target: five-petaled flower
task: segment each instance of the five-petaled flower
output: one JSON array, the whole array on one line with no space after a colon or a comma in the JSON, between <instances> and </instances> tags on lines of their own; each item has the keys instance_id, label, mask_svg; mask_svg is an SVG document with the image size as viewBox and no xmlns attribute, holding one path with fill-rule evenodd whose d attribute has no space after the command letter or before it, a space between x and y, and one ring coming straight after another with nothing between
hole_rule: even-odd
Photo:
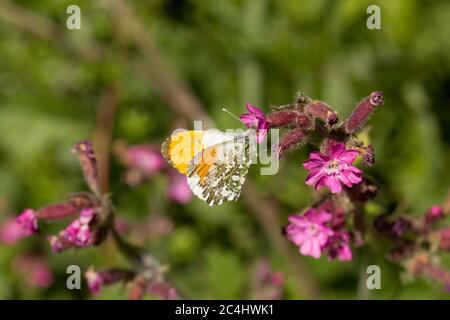
<instances>
[{"instance_id":1,"label":"five-petaled flower","mask_svg":"<svg viewBox=\"0 0 450 320\"><path fill-rule=\"evenodd\" d=\"M325 224L331 220L332 216L331 214L325 211L319 211L313 208L311 208L302 215L293 214L289 216L290 223L285 230L288 239L298 246L301 254L307 256L311 256L315 258L320 258L322 252L329 239L333 234L333 230L325 225Z\"/></svg>"},{"instance_id":2,"label":"five-petaled flower","mask_svg":"<svg viewBox=\"0 0 450 320\"><path fill-rule=\"evenodd\" d=\"M341 143L332 145L329 151L329 155L328 155L315 151L310 154L309 160L302 165L310 172L306 179L306 184L311 185L316 189L319 189L326 185L332 193L338 193L342 191L341 183L349 187L362 181L362 171L352 165L359 153L358 151L346 149L345 145Z\"/></svg>"},{"instance_id":3,"label":"five-petaled flower","mask_svg":"<svg viewBox=\"0 0 450 320\"><path fill-rule=\"evenodd\" d=\"M246 108L248 109L249 113L240 115L240 120L249 128L257 128L256 139L257 143L261 143L264 139L267 134L268 128L269 130L269 125L266 117L264 113L258 108L254 106L247 102Z\"/></svg>"}]
</instances>

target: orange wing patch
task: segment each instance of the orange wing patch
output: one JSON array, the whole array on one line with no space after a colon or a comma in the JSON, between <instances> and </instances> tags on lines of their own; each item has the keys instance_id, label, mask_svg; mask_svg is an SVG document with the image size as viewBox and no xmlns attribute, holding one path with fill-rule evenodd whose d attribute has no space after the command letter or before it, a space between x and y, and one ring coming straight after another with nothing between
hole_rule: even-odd
<instances>
[{"instance_id":1,"label":"orange wing patch","mask_svg":"<svg viewBox=\"0 0 450 320\"><path fill-rule=\"evenodd\" d=\"M200 181L203 182L214 167L218 157L218 147L219 146L215 145L210 147L203 150L201 154L201 158L194 160L197 162L191 173L197 174L200 178Z\"/></svg>"}]
</instances>

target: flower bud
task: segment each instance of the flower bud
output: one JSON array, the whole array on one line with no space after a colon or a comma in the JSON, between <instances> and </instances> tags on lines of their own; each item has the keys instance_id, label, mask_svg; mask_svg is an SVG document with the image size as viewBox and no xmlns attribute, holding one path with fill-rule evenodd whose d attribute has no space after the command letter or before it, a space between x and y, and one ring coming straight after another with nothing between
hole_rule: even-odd
<instances>
[{"instance_id":1,"label":"flower bud","mask_svg":"<svg viewBox=\"0 0 450 320\"><path fill-rule=\"evenodd\" d=\"M307 128L310 127L311 123L311 120L309 116L304 114L299 114L296 120L297 122L297 127L303 128Z\"/></svg>"},{"instance_id":2,"label":"flower bud","mask_svg":"<svg viewBox=\"0 0 450 320\"><path fill-rule=\"evenodd\" d=\"M278 158L282 157L286 150L293 148L303 142L306 136L306 134L303 129L297 128L290 130L285 136L284 135L281 139L278 146L277 151Z\"/></svg>"},{"instance_id":3,"label":"flower bud","mask_svg":"<svg viewBox=\"0 0 450 320\"><path fill-rule=\"evenodd\" d=\"M16 219L16 223L17 223L22 227L24 232L28 236L35 234L39 231L38 224L38 218L35 211L31 209L25 209Z\"/></svg>"},{"instance_id":4,"label":"flower bud","mask_svg":"<svg viewBox=\"0 0 450 320\"><path fill-rule=\"evenodd\" d=\"M51 205L44 207L38 210L37 213L38 218L40 218L46 220L53 220L62 219L67 217L78 212L78 208L72 204L70 203L62 203L64 204L59 204Z\"/></svg>"},{"instance_id":5,"label":"flower bud","mask_svg":"<svg viewBox=\"0 0 450 320\"><path fill-rule=\"evenodd\" d=\"M279 128L287 126L296 124L299 113L295 111L277 111L271 113L267 115L267 122L269 123L269 127L274 128Z\"/></svg>"},{"instance_id":6,"label":"flower bud","mask_svg":"<svg viewBox=\"0 0 450 320\"><path fill-rule=\"evenodd\" d=\"M328 105L321 101L315 100L313 102L306 105L305 108L305 112L315 118L317 118L321 120L327 124L327 125L332 126L337 123L339 119L337 113L332 110Z\"/></svg>"},{"instance_id":7,"label":"flower bud","mask_svg":"<svg viewBox=\"0 0 450 320\"><path fill-rule=\"evenodd\" d=\"M437 205L433 206L427 211L427 212L425 216L425 225L428 226L438 221L443 218L444 218L444 214L443 209L441 206Z\"/></svg>"},{"instance_id":8,"label":"flower bud","mask_svg":"<svg viewBox=\"0 0 450 320\"><path fill-rule=\"evenodd\" d=\"M99 201L93 194L85 192L77 192L79 193L74 193L69 195L69 199L70 203L78 209L83 209L89 207L95 207L99 205Z\"/></svg>"},{"instance_id":9,"label":"flower bud","mask_svg":"<svg viewBox=\"0 0 450 320\"><path fill-rule=\"evenodd\" d=\"M101 292L102 286L115 283L121 281L125 281L131 279L134 273L128 270L122 269L111 269L103 271L96 271L92 268L90 268L85 272L85 277L87 281L89 290L92 295L97 295Z\"/></svg>"},{"instance_id":10,"label":"flower bud","mask_svg":"<svg viewBox=\"0 0 450 320\"><path fill-rule=\"evenodd\" d=\"M359 103L355 109L352 114L347 120L344 127L347 133L353 133L359 130L366 122L370 116L377 106L384 104L384 98L381 92L377 91L371 93L370 96L363 98Z\"/></svg>"},{"instance_id":11,"label":"flower bud","mask_svg":"<svg viewBox=\"0 0 450 320\"><path fill-rule=\"evenodd\" d=\"M96 157L92 148L92 145L90 141L82 141L75 146L72 150L73 153L78 153L79 157L80 164L82 168L85 180L90 189L97 195L100 195L100 191L99 172Z\"/></svg>"}]
</instances>

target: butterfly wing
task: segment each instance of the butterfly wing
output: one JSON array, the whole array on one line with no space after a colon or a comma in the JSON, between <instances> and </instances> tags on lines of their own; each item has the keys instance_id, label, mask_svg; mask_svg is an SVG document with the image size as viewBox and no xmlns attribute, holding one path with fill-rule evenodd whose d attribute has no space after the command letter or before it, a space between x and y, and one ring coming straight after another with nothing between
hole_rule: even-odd
<instances>
[{"instance_id":1,"label":"butterfly wing","mask_svg":"<svg viewBox=\"0 0 450 320\"><path fill-rule=\"evenodd\" d=\"M237 200L240 195L245 178L252 161L252 150L246 136L235 136L231 141L229 140L213 145L203 150L195 156L187 171L188 183L193 192L197 197L206 202L211 206L220 205L226 201Z\"/></svg>"},{"instance_id":2,"label":"butterfly wing","mask_svg":"<svg viewBox=\"0 0 450 320\"><path fill-rule=\"evenodd\" d=\"M181 173L187 175L189 166L192 162L195 155L199 154L203 150L208 147L222 142L231 140L233 138L219 131L207 130L209 131L191 130L180 130L172 134L162 145L161 152L165 159L176 169Z\"/></svg>"}]
</instances>

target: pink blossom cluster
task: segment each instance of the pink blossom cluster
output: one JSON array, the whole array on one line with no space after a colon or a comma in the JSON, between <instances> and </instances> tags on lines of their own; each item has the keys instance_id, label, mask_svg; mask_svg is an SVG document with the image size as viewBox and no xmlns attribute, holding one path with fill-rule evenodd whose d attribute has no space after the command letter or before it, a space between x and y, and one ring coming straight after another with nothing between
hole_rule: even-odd
<instances>
[{"instance_id":1,"label":"pink blossom cluster","mask_svg":"<svg viewBox=\"0 0 450 320\"><path fill-rule=\"evenodd\" d=\"M61 230L57 236L48 236L48 240L53 252L60 252L63 250L74 247L75 248L87 247L94 243L96 226L95 225L95 212L93 208L84 208L79 212L79 217L73 220L65 229ZM48 220L52 220L53 216L51 217L46 216L46 218L39 217L40 213L46 211L36 211L32 209L27 209L15 219L16 224L10 224L8 229L3 228L4 237L7 241L11 241L15 238L18 240L24 237L38 233L38 219ZM16 235L12 233L16 231ZM58 218L62 218L60 215Z\"/></svg>"},{"instance_id":2,"label":"pink blossom cluster","mask_svg":"<svg viewBox=\"0 0 450 320\"><path fill-rule=\"evenodd\" d=\"M332 218L332 214L324 210L311 208L301 215L299 214L290 215L289 220L290 224L285 228L285 233L289 240L299 247L299 252L303 255L313 257L317 259L321 257L322 253L327 252L329 259L337 259L340 261L347 261L352 260L352 252L350 248L350 233L339 230L334 230L331 225Z\"/></svg>"},{"instance_id":3,"label":"pink blossom cluster","mask_svg":"<svg viewBox=\"0 0 450 320\"><path fill-rule=\"evenodd\" d=\"M155 258L143 252L141 248L129 244L120 236L121 224L119 220L115 220L115 210L109 197L103 194L100 179L96 156L89 141L82 141L71 150L78 154L85 181L90 190L89 192L79 192L70 194L66 202L50 205L37 209L25 209L15 220L7 220L0 225L0 240L7 244L13 244L22 239L40 232L40 224L54 222L60 220L72 219L69 223L55 235L46 236L54 253L73 248L84 248L99 244L111 233L118 248L132 263L132 267L128 269L110 269L96 273L92 268L86 274L86 278L89 288L93 294L98 294L103 285L111 284L122 280L131 287L130 296L140 298L144 292L167 299L176 298L177 294L176 290L164 281L163 275L165 270ZM131 148L130 153L130 160L134 166L143 170L148 174L153 170L160 170L163 166L159 153L149 154L150 148ZM38 287L47 287L53 280L53 274L47 272L46 265L40 260L28 258L30 266L35 266L32 270L24 269L24 263L17 263L17 270L26 270ZM180 188L179 181L172 182L172 188ZM183 191L178 189L174 192L178 198ZM146 288L141 294L137 294L141 288ZM183 202L188 198L183 194ZM165 225L166 229L170 229L170 225ZM172 175L171 179L178 179Z\"/></svg>"},{"instance_id":4,"label":"pink blossom cluster","mask_svg":"<svg viewBox=\"0 0 450 320\"><path fill-rule=\"evenodd\" d=\"M362 228L357 223L352 227L346 222L351 215L356 222L362 216L356 211L358 204L372 199L379 190L370 179L363 177L363 171L354 165L359 155L366 165L374 165L374 149L371 145L366 146L356 138L355 134L365 123L376 108L384 103L383 95L376 91L359 102L351 116L340 124L338 115L332 108L322 101L312 99L302 94L297 95L295 103L274 108L273 112L266 115L257 107L247 103L248 113L241 115L240 119L248 126L258 130L258 142L262 141L270 127L288 130L275 148L280 158L288 151L307 142L315 143L321 150L311 152L307 161L302 164L308 172L305 182L315 190L328 189L330 193L320 193L320 205L306 210L304 214L294 214L289 216L289 223L284 230L288 239L299 247L300 254L318 258L325 252L329 258L344 261L352 260L353 254L350 246L351 242L359 246L364 242Z\"/></svg>"}]
</instances>

